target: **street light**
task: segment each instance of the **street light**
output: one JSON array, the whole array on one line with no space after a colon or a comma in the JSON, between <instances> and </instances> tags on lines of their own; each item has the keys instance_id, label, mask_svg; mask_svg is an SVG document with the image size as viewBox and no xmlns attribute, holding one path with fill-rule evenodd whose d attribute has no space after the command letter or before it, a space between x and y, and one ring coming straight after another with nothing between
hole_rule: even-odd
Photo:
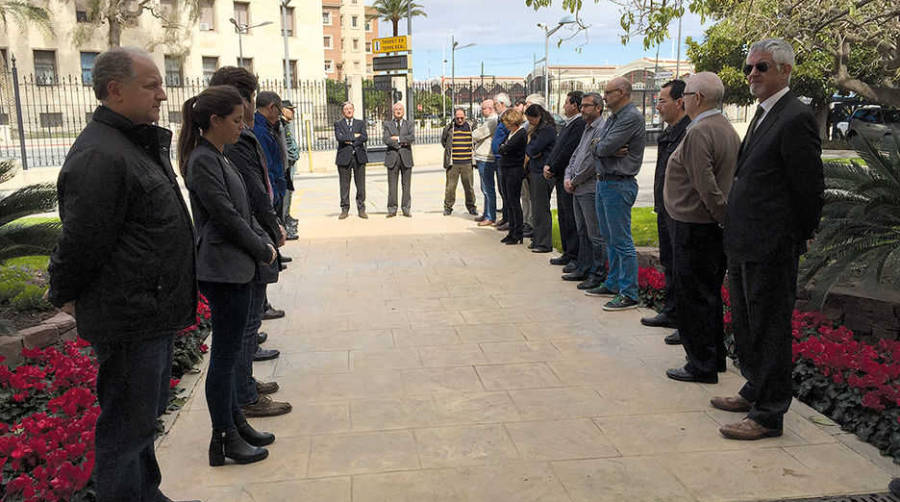
<instances>
[{"instance_id":1,"label":"street light","mask_svg":"<svg viewBox=\"0 0 900 502\"><path fill-rule=\"evenodd\" d=\"M291 96L291 88L292 78L290 66L289 51L289 44L287 28L287 9L292 0L281 0L280 2L282 19L282 32L284 48L284 57L285 95L284 99L290 100Z\"/></svg>"},{"instance_id":2,"label":"street light","mask_svg":"<svg viewBox=\"0 0 900 502\"><path fill-rule=\"evenodd\" d=\"M452 34L451 37L451 108L455 109L455 51L474 46L477 44L471 43L460 45L458 41L455 40Z\"/></svg>"},{"instance_id":3,"label":"street light","mask_svg":"<svg viewBox=\"0 0 900 502\"><path fill-rule=\"evenodd\" d=\"M241 24L237 22L234 18L229 18L229 22L230 22L235 26L235 30L238 34L239 44L239 51L238 66L243 67L242 47L242 43L241 36L248 33L250 29L264 26L274 24L270 21L266 21L258 24L252 25Z\"/></svg>"},{"instance_id":4,"label":"street light","mask_svg":"<svg viewBox=\"0 0 900 502\"><path fill-rule=\"evenodd\" d=\"M545 66L544 77L544 92L545 102L550 109L549 92L549 38L561 28L565 25L575 23L576 21L574 17L570 15L566 15L559 20L556 26L551 29L549 26L543 23L538 23L537 26L545 31L545 53L544 62Z\"/></svg>"}]
</instances>

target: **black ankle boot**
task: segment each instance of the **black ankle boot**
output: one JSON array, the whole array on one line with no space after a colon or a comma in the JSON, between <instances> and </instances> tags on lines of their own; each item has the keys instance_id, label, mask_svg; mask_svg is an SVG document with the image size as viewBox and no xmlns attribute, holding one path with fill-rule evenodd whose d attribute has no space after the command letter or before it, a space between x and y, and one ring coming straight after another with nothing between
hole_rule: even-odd
<instances>
[{"instance_id":1,"label":"black ankle boot","mask_svg":"<svg viewBox=\"0 0 900 502\"><path fill-rule=\"evenodd\" d=\"M246 464L256 462L265 459L268 455L268 449L251 446L240 435L237 428L232 428L225 431L218 431L214 430L210 444L209 453L209 460L210 466L220 466L225 464L225 459L229 458L240 464Z\"/></svg>"},{"instance_id":2,"label":"black ankle boot","mask_svg":"<svg viewBox=\"0 0 900 502\"><path fill-rule=\"evenodd\" d=\"M266 446L272 444L275 440L275 435L269 432L261 432L256 430L245 420L242 422L236 422L236 427L241 438L249 444L256 447Z\"/></svg>"}]
</instances>

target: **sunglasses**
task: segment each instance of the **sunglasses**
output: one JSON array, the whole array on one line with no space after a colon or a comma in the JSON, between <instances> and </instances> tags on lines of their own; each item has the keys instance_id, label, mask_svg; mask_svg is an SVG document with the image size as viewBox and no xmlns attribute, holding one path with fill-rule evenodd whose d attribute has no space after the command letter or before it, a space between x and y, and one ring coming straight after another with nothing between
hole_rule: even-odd
<instances>
[{"instance_id":1,"label":"sunglasses","mask_svg":"<svg viewBox=\"0 0 900 502\"><path fill-rule=\"evenodd\" d=\"M743 67L743 72L747 77L752 72L754 67L756 68L758 72L763 73L767 72L770 66L768 62L760 62L753 65L748 64Z\"/></svg>"}]
</instances>

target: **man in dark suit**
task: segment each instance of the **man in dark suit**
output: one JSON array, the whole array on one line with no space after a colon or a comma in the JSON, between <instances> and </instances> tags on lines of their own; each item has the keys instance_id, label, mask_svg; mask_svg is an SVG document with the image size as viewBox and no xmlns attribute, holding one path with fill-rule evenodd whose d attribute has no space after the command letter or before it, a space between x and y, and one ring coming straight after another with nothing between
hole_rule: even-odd
<instances>
[{"instance_id":1,"label":"man in dark suit","mask_svg":"<svg viewBox=\"0 0 900 502\"><path fill-rule=\"evenodd\" d=\"M366 149L367 135L365 122L353 118L354 110L353 103L345 102L342 107L343 117L334 123L335 136L338 146L336 157L336 164L338 169L340 184L341 210L340 219L348 218L349 211L349 199L351 174L355 181L357 195L356 200L359 217L364 219L368 217L365 208L365 165L367 161Z\"/></svg>"},{"instance_id":2,"label":"man in dark suit","mask_svg":"<svg viewBox=\"0 0 900 502\"><path fill-rule=\"evenodd\" d=\"M812 111L792 94L788 86L795 59L792 47L782 39L767 39L752 44L744 68L752 93L760 103L741 146L734 179L729 195L724 230L724 245L727 258L736 348L742 371L747 381L738 396L713 397L711 406L728 411L749 413L742 421L720 427L720 432L729 439L752 440L782 435L784 417L792 398L791 369L791 317L795 300L798 260L818 225L823 205L824 180L818 126Z\"/></svg>"},{"instance_id":3,"label":"man in dark suit","mask_svg":"<svg viewBox=\"0 0 900 502\"><path fill-rule=\"evenodd\" d=\"M393 119L383 123L383 140L388 149L385 156L384 164L387 169L388 185L388 218L396 216L398 204L397 202L398 178L402 177L402 214L406 217L411 217L410 207L411 203L410 190L413 161L411 146L415 140L413 123L404 119L404 104L398 102L392 106Z\"/></svg>"},{"instance_id":4,"label":"man in dark suit","mask_svg":"<svg viewBox=\"0 0 900 502\"><path fill-rule=\"evenodd\" d=\"M565 170L582 136L586 124L580 113L581 101L583 94L580 90L568 93L564 106L566 122L558 137L543 169L543 176L549 180L554 180L557 198L558 218L563 255L549 260L552 265L566 265L578 259L579 241L575 220L572 194L566 191L564 187ZM582 275L568 280L583 280L587 275ZM565 279L573 274L567 274L562 277Z\"/></svg>"}]
</instances>

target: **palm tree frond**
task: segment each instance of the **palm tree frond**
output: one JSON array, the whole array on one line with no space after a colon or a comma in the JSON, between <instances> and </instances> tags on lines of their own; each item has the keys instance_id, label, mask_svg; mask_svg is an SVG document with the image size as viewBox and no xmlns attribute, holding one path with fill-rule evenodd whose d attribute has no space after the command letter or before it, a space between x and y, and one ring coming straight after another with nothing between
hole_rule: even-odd
<instances>
[{"instance_id":1,"label":"palm tree frond","mask_svg":"<svg viewBox=\"0 0 900 502\"><path fill-rule=\"evenodd\" d=\"M0 225L4 225L22 217L50 211L57 206L57 192L53 183L45 183L23 187L17 190L0 200Z\"/></svg>"},{"instance_id":2,"label":"palm tree frond","mask_svg":"<svg viewBox=\"0 0 900 502\"><path fill-rule=\"evenodd\" d=\"M24 225L14 224L0 226L0 261L22 256L47 255L52 251L58 240L61 230L61 222L49 222L33 225Z\"/></svg>"}]
</instances>

